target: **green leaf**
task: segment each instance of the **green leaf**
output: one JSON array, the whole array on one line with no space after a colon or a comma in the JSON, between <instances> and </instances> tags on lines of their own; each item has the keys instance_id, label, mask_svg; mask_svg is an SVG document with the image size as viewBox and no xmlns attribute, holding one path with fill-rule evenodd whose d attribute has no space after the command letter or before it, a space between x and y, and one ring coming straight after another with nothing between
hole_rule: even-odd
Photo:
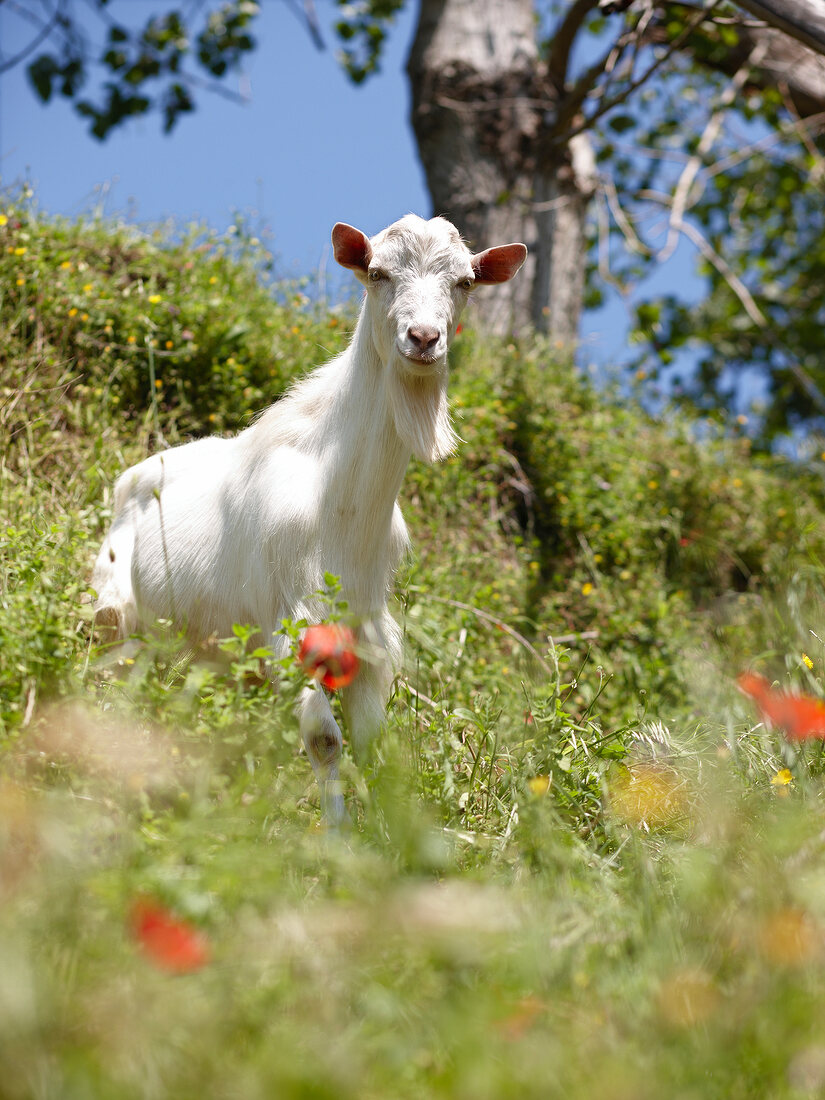
<instances>
[{"instance_id":1,"label":"green leaf","mask_svg":"<svg viewBox=\"0 0 825 1100\"><path fill-rule=\"evenodd\" d=\"M52 94L52 84L54 79L60 72L60 67L54 57L49 54L43 54L30 64L27 71L29 78L37 94L43 102L48 102Z\"/></svg>"},{"instance_id":2,"label":"green leaf","mask_svg":"<svg viewBox=\"0 0 825 1100\"><path fill-rule=\"evenodd\" d=\"M623 133L634 128L637 124L637 119L633 116L629 114L620 114L618 115L611 115L608 119L608 125L615 133Z\"/></svg>"}]
</instances>

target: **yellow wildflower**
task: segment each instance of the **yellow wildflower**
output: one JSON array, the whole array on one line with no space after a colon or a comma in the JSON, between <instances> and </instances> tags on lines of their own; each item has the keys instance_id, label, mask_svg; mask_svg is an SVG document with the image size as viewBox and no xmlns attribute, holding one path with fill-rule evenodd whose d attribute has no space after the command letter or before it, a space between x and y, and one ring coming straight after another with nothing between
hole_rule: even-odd
<instances>
[{"instance_id":1,"label":"yellow wildflower","mask_svg":"<svg viewBox=\"0 0 825 1100\"><path fill-rule=\"evenodd\" d=\"M8 217L4 214L0 214L0 227L7 225L8 221Z\"/></svg>"},{"instance_id":2,"label":"yellow wildflower","mask_svg":"<svg viewBox=\"0 0 825 1100\"><path fill-rule=\"evenodd\" d=\"M593 590L593 583L587 582L582 585L581 591L583 595L587 596L591 594Z\"/></svg>"},{"instance_id":3,"label":"yellow wildflower","mask_svg":"<svg viewBox=\"0 0 825 1100\"><path fill-rule=\"evenodd\" d=\"M765 917L757 931L757 946L760 953L768 962L781 966L791 967L808 965L816 958L822 955L822 931L805 911L792 907L785 907Z\"/></svg>"},{"instance_id":4,"label":"yellow wildflower","mask_svg":"<svg viewBox=\"0 0 825 1100\"><path fill-rule=\"evenodd\" d=\"M153 294L149 296L148 300L150 304L156 304L161 303L162 299L161 295L157 294Z\"/></svg>"},{"instance_id":5,"label":"yellow wildflower","mask_svg":"<svg viewBox=\"0 0 825 1100\"><path fill-rule=\"evenodd\" d=\"M792 783L793 779L792 774L788 768L782 768L774 775L770 781L772 786L777 787L783 787Z\"/></svg>"},{"instance_id":6,"label":"yellow wildflower","mask_svg":"<svg viewBox=\"0 0 825 1100\"><path fill-rule=\"evenodd\" d=\"M28 249L24 246L19 246L13 249L13 254L16 256L24 256Z\"/></svg>"},{"instance_id":7,"label":"yellow wildflower","mask_svg":"<svg viewBox=\"0 0 825 1100\"><path fill-rule=\"evenodd\" d=\"M69 317L75 317L78 313L78 309L75 307L73 307L69 309L68 314Z\"/></svg>"},{"instance_id":8,"label":"yellow wildflower","mask_svg":"<svg viewBox=\"0 0 825 1100\"><path fill-rule=\"evenodd\" d=\"M807 654L803 652L802 655L802 660L805 665L809 670L813 670L813 663L811 659Z\"/></svg>"},{"instance_id":9,"label":"yellow wildflower","mask_svg":"<svg viewBox=\"0 0 825 1100\"><path fill-rule=\"evenodd\" d=\"M716 1010L720 1001L719 991L712 979L704 970L691 968L682 968L671 975L661 986L658 996L658 1005L660 1013L668 1025L675 1028L689 1028L705 1022Z\"/></svg>"},{"instance_id":10,"label":"yellow wildflower","mask_svg":"<svg viewBox=\"0 0 825 1100\"><path fill-rule=\"evenodd\" d=\"M527 784L529 789L532 794L538 796L546 794L549 789L551 782L550 776L546 775L538 775L529 779Z\"/></svg>"},{"instance_id":11,"label":"yellow wildflower","mask_svg":"<svg viewBox=\"0 0 825 1100\"><path fill-rule=\"evenodd\" d=\"M640 764L630 768L625 768L618 773L610 789L610 807L617 818L625 824L640 825L646 829L665 826L677 822L686 813L687 799L680 776L672 769L649 764Z\"/></svg>"}]
</instances>

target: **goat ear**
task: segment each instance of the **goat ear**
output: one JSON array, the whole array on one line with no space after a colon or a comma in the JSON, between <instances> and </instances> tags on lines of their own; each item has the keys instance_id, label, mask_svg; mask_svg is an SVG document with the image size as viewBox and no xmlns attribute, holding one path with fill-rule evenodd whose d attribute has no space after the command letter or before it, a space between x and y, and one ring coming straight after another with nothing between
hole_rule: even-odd
<instances>
[{"instance_id":1,"label":"goat ear","mask_svg":"<svg viewBox=\"0 0 825 1100\"><path fill-rule=\"evenodd\" d=\"M513 278L525 261L527 254L527 249L523 243L513 243L508 245L493 247L472 256L472 266L476 283L481 285L503 283Z\"/></svg>"},{"instance_id":2,"label":"goat ear","mask_svg":"<svg viewBox=\"0 0 825 1100\"><path fill-rule=\"evenodd\" d=\"M359 230L345 223L340 222L335 224L332 231L332 240L335 258L338 263L347 268L366 273L372 256L372 249L368 238Z\"/></svg>"}]
</instances>

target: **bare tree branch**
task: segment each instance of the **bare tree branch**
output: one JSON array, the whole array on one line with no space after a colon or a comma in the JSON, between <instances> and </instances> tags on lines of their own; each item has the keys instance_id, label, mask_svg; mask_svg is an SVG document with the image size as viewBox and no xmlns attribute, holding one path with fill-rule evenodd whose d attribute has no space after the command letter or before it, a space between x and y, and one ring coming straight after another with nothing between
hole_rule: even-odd
<instances>
[{"instance_id":1,"label":"bare tree branch","mask_svg":"<svg viewBox=\"0 0 825 1100\"><path fill-rule=\"evenodd\" d=\"M316 48L322 51L326 48L313 0L287 0L287 7L292 10L300 22L304 24Z\"/></svg>"},{"instance_id":2,"label":"bare tree branch","mask_svg":"<svg viewBox=\"0 0 825 1100\"><path fill-rule=\"evenodd\" d=\"M619 57L631 40L631 35L626 34L620 37L598 60L588 67L572 86L566 89L560 105L555 125L557 129L565 131L561 140L566 140L580 131L570 131L565 128L576 117L589 94L593 91L599 78L603 73L612 71Z\"/></svg>"},{"instance_id":3,"label":"bare tree branch","mask_svg":"<svg viewBox=\"0 0 825 1100\"><path fill-rule=\"evenodd\" d=\"M765 52L765 45L761 44L756 46L748 62L742 65L722 94L718 105L712 112L709 120L701 136L695 152L689 159L681 173L674 192L670 223L667 239L657 257L660 262L666 261L672 254L676 247L680 229L692 187L701 168L704 157L710 150L719 134L724 116L738 95L748 76L752 66L757 66Z\"/></svg>"},{"instance_id":4,"label":"bare tree branch","mask_svg":"<svg viewBox=\"0 0 825 1100\"><path fill-rule=\"evenodd\" d=\"M639 87L646 83L655 72L678 52L701 23L707 19L720 0L712 0L708 6L699 10L680 32L638 78L629 82L623 90L612 98L601 103L595 111L563 134L556 137L557 141L567 141L577 134L592 128L594 123L605 114L628 99ZM585 97L581 95L582 103Z\"/></svg>"},{"instance_id":5,"label":"bare tree branch","mask_svg":"<svg viewBox=\"0 0 825 1100\"><path fill-rule=\"evenodd\" d=\"M768 327L768 321L756 303L747 287L730 267L724 259L712 246L698 229L689 222L681 219L672 222L676 229L690 239L700 252L719 272L739 299L750 319L760 328L764 329ZM825 398L822 398L822 408L825 409Z\"/></svg>"},{"instance_id":6,"label":"bare tree branch","mask_svg":"<svg viewBox=\"0 0 825 1100\"><path fill-rule=\"evenodd\" d=\"M808 134L812 131L821 132L825 127L825 111L815 115L807 116L803 121L797 116L782 125L774 132L749 145L743 147L705 168L706 175L713 176L726 171L754 155L767 149L783 140L792 133L797 132Z\"/></svg>"},{"instance_id":7,"label":"bare tree branch","mask_svg":"<svg viewBox=\"0 0 825 1100\"><path fill-rule=\"evenodd\" d=\"M604 176L600 181L607 205L624 237L629 249L649 259L653 254L653 250L638 235L632 225L621 204L617 190L613 181L609 176Z\"/></svg>"},{"instance_id":8,"label":"bare tree branch","mask_svg":"<svg viewBox=\"0 0 825 1100\"><path fill-rule=\"evenodd\" d=\"M767 318L759 309L747 288L705 238L694 226L687 222L681 222L679 228L697 247L702 254L720 273L737 296L751 319L764 333L774 347L786 354ZM825 414L825 396L807 372L796 362L788 361L786 366L799 385L821 412Z\"/></svg>"},{"instance_id":9,"label":"bare tree branch","mask_svg":"<svg viewBox=\"0 0 825 1100\"><path fill-rule=\"evenodd\" d=\"M190 87L198 88L221 97L239 105L245 105L249 103L251 98L247 91L237 92L223 85L217 80L207 79L182 69L178 74L180 81Z\"/></svg>"},{"instance_id":10,"label":"bare tree branch","mask_svg":"<svg viewBox=\"0 0 825 1100\"><path fill-rule=\"evenodd\" d=\"M561 95L564 91L567 78L570 51L583 22L587 15L598 6L598 0L574 0L554 34L548 61L548 76Z\"/></svg>"},{"instance_id":11,"label":"bare tree branch","mask_svg":"<svg viewBox=\"0 0 825 1100\"><path fill-rule=\"evenodd\" d=\"M60 8L58 7L47 22L43 23L41 28L32 40L20 51L7 60L0 62L0 75L18 65L34 52L52 33L59 24L61 16Z\"/></svg>"},{"instance_id":12,"label":"bare tree branch","mask_svg":"<svg viewBox=\"0 0 825 1100\"><path fill-rule=\"evenodd\" d=\"M757 89L776 88L787 82L790 99L802 118L821 112L825 107L825 60L821 52L811 49L776 26L743 18L733 22L739 42L720 49L720 43L703 27L697 26L692 40L684 41L683 51L707 68L733 76L758 45L764 44L766 48L760 67L752 72L750 84ZM668 35L664 25L672 6L670 0L654 0L661 13L656 25L650 28L648 41L668 42ZM825 0L770 0L771 4L786 10L802 4L825 6ZM710 51L697 48L702 39L716 48ZM712 24L723 22L718 16L707 21ZM680 2L679 7L683 9L690 6Z\"/></svg>"},{"instance_id":13,"label":"bare tree branch","mask_svg":"<svg viewBox=\"0 0 825 1100\"><path fill-rule=\"evenodd\" d=\"M631 249L649 258L650 251L639 238L621 207L612 180L604 180L596 196L596 205L598 236L597 241L597 264L600 277L620 294L624 296L628 288L612 273L610 263L610 217L611 213L625 236L626 242Z\"/></svg>"},{"instance_id":14,"label":"bare tree branch","mask_svg":"<svg viewBox=\"0 0 825 1100\"><path fill-rule=\"evenodd\" d=\"M764 0L734 0L738 5L818 53L825 55L825 0Z\"/></svg>"},{"instance_id":15,"label":"bare tree branch","mask_svg":"<svg viewBox=\"0 0 825 1100\"><path fill-rule=\"evenodd\" d=\"M701 254L719 273L739 300L751 321L764 333L764 339L784 355L788 355L769 320L761 310L747 287L695 225L683 219L676 221L671 217L671 223L694 244ZM825 414L825 396L807 372L798 363L788 360L786 367L801 388L821 412ZM647 191L643 196L649 200L669 205L671 198Z\"/></svg>"},{"instance_id":16,"label":"bare tree branch","mask_svg":"<svg viewBox=\"0 0 825 1100\"><path fill-rule=\"evenodd\" d=\"M804 146L814 163L810 176L813 181L821 178L825 169L825 159L817 147L811 132L819 128L810 126L810 119L803 120L799 115L791 98L787 85L782 85L781 90L786 109L793 120L794 129L800 141Z\"/></svg>"}]
</instances>

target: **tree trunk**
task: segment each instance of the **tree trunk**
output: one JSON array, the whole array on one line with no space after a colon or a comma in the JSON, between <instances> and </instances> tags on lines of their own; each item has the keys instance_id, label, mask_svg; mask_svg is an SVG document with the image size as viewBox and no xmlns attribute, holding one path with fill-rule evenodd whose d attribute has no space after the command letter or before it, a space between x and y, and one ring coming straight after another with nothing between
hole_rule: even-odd
<instances>
[{"instance_id":1,"label":"tree trunk","mask_svg":"<svg viewBox=\"0 0 825 1100\"><path fill-rule=\"evenodd\" d=\"M534 0L421 0L419 21L408 64L413 103L412 120L435 212L449 217L475 249L521 240L529 247L529 257L518 278L477 298L484 326L499 335L531 328L547 332L566 347L575 343L582 306L586 257L585 220L594 181L594 161L584 134L562 145L548 139L558 97L537 49Z\"/></svg>"}]
</instances>

